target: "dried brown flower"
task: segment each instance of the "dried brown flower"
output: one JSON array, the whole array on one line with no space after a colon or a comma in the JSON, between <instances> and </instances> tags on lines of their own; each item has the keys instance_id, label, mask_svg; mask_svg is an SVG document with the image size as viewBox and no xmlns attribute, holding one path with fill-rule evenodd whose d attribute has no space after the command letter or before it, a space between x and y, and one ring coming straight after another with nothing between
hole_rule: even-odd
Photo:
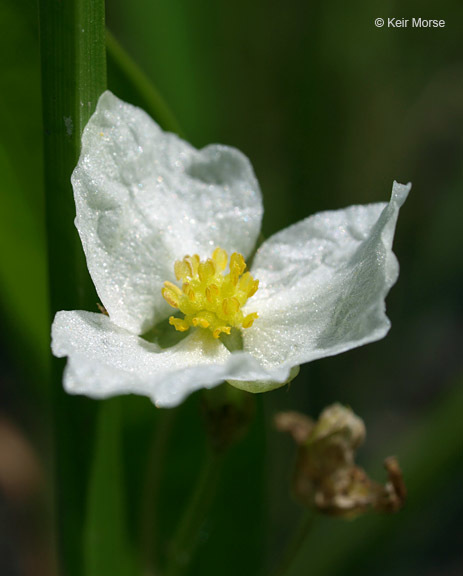
<instances>
[{"instance_id":1,"label":"dried brown flower","mask_svg":"<svg viewBox=\"0 0 463 576\"><path fill-rule=\"evenodd\" d=\"M295 412L284 412L276 415L275 424L278 430L290 433L298 446L298 451L292 486L294 495L304 506L313 507L324 513L347 517L357 516L373 509L382 512L394 512L400 509L405 502L406 490L399 464L394 457L386 458L385 465L389 479L385 486L370 479L363 469L355 465L355 455L358 448L364 441L366 433L364 422L350 409L339 404L335 404L326 408L315 423L305 415Z\"/></svg>"}]
</instances>

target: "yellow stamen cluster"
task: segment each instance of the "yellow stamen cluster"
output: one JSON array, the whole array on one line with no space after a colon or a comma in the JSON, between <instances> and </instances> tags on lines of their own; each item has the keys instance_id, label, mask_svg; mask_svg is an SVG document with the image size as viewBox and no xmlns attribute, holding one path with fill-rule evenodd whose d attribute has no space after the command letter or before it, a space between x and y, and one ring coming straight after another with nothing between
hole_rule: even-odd
<instances>
[{"instance_id":1,"label":"yellow stamen cluster","mask_svg":"<svg viewBox=\"0 0 463 576\"><path fill-rule=\"evenodd\" d=\"M248 299L254 295L258 288L259 281L254 279L249 272L244 273L246 266L243 256L238 253L233 253L230 258L228 274L224 274L228 260L227 252L219 247L214 250L211 258L201 261L198 255L186 256L180 261L175 262L174 269L176 278L183 283L181 289L173 283L166 281L162 290L163 297L172 307L177 308L185 315L183 319L170 316L169 323L182 333L192 327L200 327L210 330L215 338L219 338L221 333L230 334L232 327L241 328L249 328L258 317L257 313L252 313L245 316L241 309L246 303Z\"/></svg>"}]
</instances>

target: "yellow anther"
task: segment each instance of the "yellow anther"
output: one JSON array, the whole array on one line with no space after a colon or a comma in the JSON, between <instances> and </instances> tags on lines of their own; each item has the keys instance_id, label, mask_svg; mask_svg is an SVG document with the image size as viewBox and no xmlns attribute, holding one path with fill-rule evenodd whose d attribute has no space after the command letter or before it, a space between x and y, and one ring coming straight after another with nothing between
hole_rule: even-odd
<instances>
[{"instance_id":1,"label":"yellow anther","mask_svg":"<svg viewBox=\"0 0 463 576\"><path fill-rule=\"evenodd\" d=\"M194 266L193 265L194 261L191 257L187 256L189 257L185 257L183 261L185 265L188 269L188 277L193 278L195 274Z\"/></svg>"},{"instance_id":2,"label":"yellow anther","mask_svg":"<svg viewBox=\"0 0 463 576\"><path fill-rule=\"evenodd\" d=\"M259 284L259 280L257 278L252 284L252 285L247 294L247 298L250 298L257 292Z\"/></svg>"},{"instance_id":3,"label":"yellow anther","mask_svg":"<svg viewBox=\"0 0 463 576\"><path fill-rule=\"evenodd\" d=\"M198 269L198 273L199 279L203 282L214 276L215 272L216 272L215 265L212 259L209 259L205 262L200 262Z\"/></svg>"},{"instance_id":4,"label":"yellow anther","mask_svg":"<svg viewBox=\"0 0 463 576\"><path fill-rule=\"evenodd\" d=\"M206 287L205 294L207 299L209 303L211 303L215 302L219 294L219 289L216 284L211 284Z\"/></svg>"},{"instance_id":5,"label":"yellow anther","mask_svg":"<svg viewBox=\"0 0 463 576\"><path fill-rule=\"evenodd\" d=\"M249 291L254 280L250 272L247 272L240 278L238 286L239 290L240 290L246 293Z\"/></svg>"},{"instance_id":6,"label":"yellow anther","mask_svg":"<svg viewBox=\"0 0 463 576\"><path fill-rule=\"evenodd\" d=\"M248 314L243 320L242 327L244 328L248 328L252 326L254 322L258 317L258 314L256 313L250 313L252 314Z\"/></svg>"},{"instance_id":7,"label":"yellow anther","mask_svg":"<svg viewBox=\"0 0 463 576\"><path fill-rule=\"evenodd\" d=\"M225 270L227 264L228 258L227 252L219 247L217 247L214 251L212 255L212 259L213 259L216 266L217 271L221 271Z\"/></svg>"},{"instance_id":8,"label":"yellow anther","mask_svg":"<svg viewBox=\"0 0 463 576\"><path fill-rule=\"evenodd\" d=\"M184 257L183 261L188 268L189 270L188 277L192 278L197 274L200 261L199 255L195 254L191 256L188 255Z\"/></svg>"},{"instance_id":9,"label":"yellow anther","mask_svg":"<svg viewBox=\"0 0 463 576\"><path fill-rule=\"evenodd\" d=\"M190 283L187 282L183 284L182 289L183 293L187 296L190 302L194 302L196 300L196 296L194 288L192 287Z\"/></svg>"},{"instance_id":10,"label":"yellow anther","mask_svg":"<svg viewBox=\"0 0 463 576\"><path fill-rule=\"evenodd\" d=\"M173 325L177 331L183 332L188 330L190 326L189 325L184 319L177 318L173 316L172 315L169 319L169 324Z\"/></svg>"},{"instance_id":11,"label":"yellow anther","mask_svg":"<svg viewBox=\"0 0 463 576\"><path fill-rule=\"evenodd\" d=\"M180 296L182 292L178 286L169 281L165 281L164 283L164 287L175 293L176 295Z\"/></svg>"},{"instance_id":12,"label":"yellow anther","mask_svg":"<svg viewBox=\"0 0 463 576\"><path fill-rule=\"evenodd\" d=\"M244 259L242 255L238 253L233 253L230 259L230 271L229 275L232 285L236 286L240 275L245 271L246 265Z\"/></svg>"},{"instance_id":13,"label":"yellow anther","mask_svg":"<svg viewBox=\"0 0 463 576\"><path fill-rule=\"evenodd\" d=\"M226 334L230 334L231 330L231 328L227 326L220 326L213 331L213 336L215 339L219 338L219 337L222 332Z\"/></svg>"},{"instance_id":14,"label":"yellow anther","mask_svg":"<svg viewBox=\"0 0 463 576\"><path fill-rule=\"evenodd\" d=\"M176 261L174 265L174 269L175 275L177 280L181 280L185 281L188 277L191 277L191 268L187 263L182 260L183 261Z\"/></svg>"},{"instance_id":15,"label":"yellow anther","mask_svg":"<svg viewBox=\"0 0 463 576\"><path fill-rule=\"evenodd\" d=\"M228 258L226 251L218 247L214 251L211 258L201 261L198 255L186 256L180 261L175 262L174 269L177 280L182 281L182 289L169 282L165 282L162 292L164 298L171 306L180 310L185 315L183 319L172 317L168 320L175 329L184 332L191 326L210 330L214 338L219 338L221 334L230 334L232 328L249 328L258 316L254 313L243 316L242 308L258 288L258 281L248 272L243 274L246 268L246 264L242 255L238 253L232 253L229 264L229 272L225 274Z\"/></svg>"},{"instance_id":16,"label":"yellow anther","mask_svg":"<svg viewBox=\"0 0 463 576\"><path fill-rule=\"evenodd\" d=\"M180 289L175 285L168 281L166 281L162 290L162 294L165 300L173 307L177 308L179 305L179 299L182 293Z\"/></svg>"},{"instance_id":17,"label":"yellow anther","mask_svg":"<svg viewBox=\"0 0 463 576\"><path fill-rule=\"evenodd\" d=\"M230 271L235 271L239 273L237 274L242 274L246 268L246 264L244 258L241 254L237 253L233 253L230 259Z\"/></svg>"},{"instance_id":18,"label":"yellow anther","mask_svg":"<svg viewBox=\"0 0 463 576\"><path fill-rule=\"evenodd\" d=\"M227 316L232 316L236 314L240 308L240 302L234 297L230 298L226 298L223 300L222 307L223 313Z\"/></svg>"},{"instance_id":19,"label":"yellow anther","mask_svg":"<svg viewBox=\"0 0 463 576\"><path fill-rule=\"evenodd\" d=\"M205 318L198 317L194 317L193 316L192 321L193 326L200 326L203 328L208 328L210 324Z\"/></svg>"}]
</instances>

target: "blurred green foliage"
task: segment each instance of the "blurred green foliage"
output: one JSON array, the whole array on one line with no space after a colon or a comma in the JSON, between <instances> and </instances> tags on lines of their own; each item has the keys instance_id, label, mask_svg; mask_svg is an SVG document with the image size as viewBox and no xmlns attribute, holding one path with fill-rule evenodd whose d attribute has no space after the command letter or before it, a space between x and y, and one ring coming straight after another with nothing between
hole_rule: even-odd
<instances>
[{"instance_id":1,"label":"blurred green foliage","mask_svg":"<svg viewBox=\"0 0 463 576\"><path fill-rule=\"evenodd\" d=\"M47 277L43 196L42 142L40 82L37 17L35 2L25 1L22 6L12 0L3 0L0 4L0 18L3 30L0 40L0 169L2 175L0 187L1 208L0 215L0 261L1 317L5 319L9 336L4 338L11 351L28 360L24 364L29 373L33 387L44 383L44 373L48 360L48 328Z\"/></svg>"},{"instance_id":2,"label":"blurred green foliage","mask_svg":"<svg viewBox=\"0 0 463 576\"><path fill-rule=\"evenodd\" d=\"M297 559L293 574L449 574L462 569L458 546L463 471L458 450L461 443L461 350L463 267L462 247L463 41L461 37L462 4L456 0L408 2L307 2L299 0L245 2L166 0L106 0L109 29L168 103L188 139L199 147L215 141L237 146L250 157L263 190L265 206L264 233L268 235L316 211L388 199L393 179L413 182L413 189L399 219L395 246L402 272L387 301L393 330L384 341L306 366L290 387L257 398L256 418L247 437L233 448L224 465L223 481L203 529L193 574L270 574L301 515L287 492L294 455L291 444L272 430L272 415L278 410L295 408L315 415L327 404L337 400L351 405L366 421L369 439L362 453L365 466L374 466L379 480L381 458L393 452L399 453L410 491L408 508L394 518L362 518L350 523L332 519L316 520L311 537ZM8 392L30 413L31 391L43 395L48 353L47 297L41 148L42 135L36 2L0 0L0 16L5 28L0 41L0 164L1 168L0 255L1 339L18 373L18 386ZM113 543L123 538L117 530L126 514L131 557L142 565L153 565L153 555L165 554L179 517L198 476L206 442L197 393L170 416L155 410L146 399L127 397L118 406L105 404L99 427L110 447L113 434L121 434L122 453L106 451L93 470L89 502L98 502L101 467L112 469L117 480L108 499L124 490L127 510L114 510ZM377 29L373 19L390 16L446 19L445 29ZM108 84L117 94L148 108L146 91L139 91L110 57ZM88 540L87 553L99 542ZM100 520L107 513L101 500Z\"/></svg>"}]
</instances>

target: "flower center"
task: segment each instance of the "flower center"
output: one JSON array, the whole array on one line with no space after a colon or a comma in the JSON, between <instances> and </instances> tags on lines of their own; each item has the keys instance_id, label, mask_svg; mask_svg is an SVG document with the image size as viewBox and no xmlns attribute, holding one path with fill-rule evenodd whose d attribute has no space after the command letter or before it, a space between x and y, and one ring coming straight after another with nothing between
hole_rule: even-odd
<instances>
[{"instance_id":1,"label":"flower center","mask_svg":"<svg viewBox=\"0 0 463 576\"><path fill-rule=\"evenodd\" d=\"M219 247L214 250L211 258L201 261L198 255L186 256L180 261L175 262L174 269L177 280L182 281L182 289L167 280L162 289L162 295L169 305L180 310L184 314L184 318L170 317L169 322L178 331L183 332L192 327L199 327L210 330L215 338L219 338L221 333L230 334L232 327L241 328L249 328L258 317L258 313L252 313L245 316L241 309L246 303L248 299L254 295L258 288L259 281L254 279L249 272L244 273L246 265L243 255L234 252L230 258L228 275L224 273L227 266L228 258L227 252Z\"/></svg>"}]
</instances>

